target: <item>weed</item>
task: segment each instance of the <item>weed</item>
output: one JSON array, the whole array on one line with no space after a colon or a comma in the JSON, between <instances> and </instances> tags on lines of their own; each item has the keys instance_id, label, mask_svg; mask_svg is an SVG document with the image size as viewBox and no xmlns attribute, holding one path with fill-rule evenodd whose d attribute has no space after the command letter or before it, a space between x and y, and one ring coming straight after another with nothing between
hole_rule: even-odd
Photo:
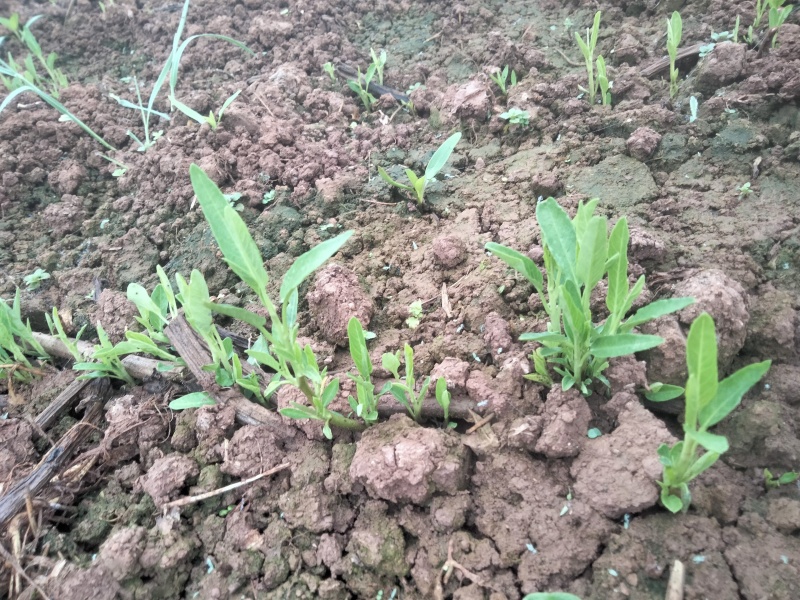
<instances>
[{"instance_id":1,"label":"weed","mask_svg":"<svg viewBox=\"0 0 800 600\"><path fill-rule=\"evenodd\" d=\"M248 353L251 359L272 369L276 373L262 395L267 398L281 386L288 384L298 389L306 398L308 406L294 403L280 411L284 416L301 419L310 418L323 421L323 432L328 438L332 437L331 426L353 429L362 429L362 423L329 409L329 405L338 394L340 380L328 376L327 369L320 369L310 345L301 346L298 340L298 288L311 274L339 250L353 233L348 231L321 243L296 259L284 276L279 290L280 312L267 293L268 276L259 251L243 220L228 203L219 189L197 165L190 165L190 176L195 193L225 260L237 276L252 289L267 312L271 322L271 330L267 331L265 317L234 306L214 304L197 295L198 303L218 313L241 320L258 330L260 335ZM234 368L238 358L233 354Z\"/></svg>"},{"instance_id":2,"label":"weed","mask_svg":"<svg viewBox=\"0 0 800 600\"><path fill-rule=\"evenodd\" d=\"M67 336L57 310L55 306L52 309L52 315L45 313L46 319L50 333L62 342L70 353L76 363L84 360L83 354L80 351L77 344L86 328L86 325L83 325L73 340Z\"/></svg>"},{"instance_id":3,"label":"weed","mask_svg":"<svg viewBox=\"0 0 800 600\"><path fill-rule=\"evenodd\" d=\"M42 360L47 360L48 356L45 350L35 339L29 323L22 322L20 307L20 293L18 288L10 307L4 300L0 299L0 374L10 381L15 380L25 383L30 381L36 370L28 359L26 355L31 355Z\"/></svg>"},{"instance_id":4,"label":"weed","mask_svg":"<svg viewBox=\"0 0 800 600\"><path fill-rule=\"evenodd\" d=\"M631 333L634 328L653 319L680 310L693 302L690 297L658 300L641 308L626 320L622 321L642 291L645 283L644 275L629 289L627 256L629 233L626 218L620 218L608 237L606 218L593 215L598 199L581 204L573 221L552 197L536 205L536 216L541 232L547 283L533 260L519 252L492 242L486 244L486 249L522 275L533 285L541 300L549 319L546 332L522 334L520 341L538 341L542 346L532 354L535 372L525 377L551 386L553 381L547 369L548 362L562 378L562 389L567 390L576 385L586 395L594 378L609 385L602 373L608 365L607 359L650 349L664 341L661 337ZM610 314L603 324L593 325L590 304L591 293L606 276L607 283L606 305Z\"/></svg>"},{"instance_id":5,"label":"weed","mask_svg":"<svg viewBox=\"0 0 800 600\"><path fill-rule=\"evenodd\" d=\"M682 20L680 14L675 10L667 21L667 47L670 63L670 98L674 98L677 94L678 90L678 80L679 72L676 66L677 54L677 49L680 44L682 35Z\"/></svg>"},{"instance_id":6,"label":"weed","mask_svg":"<svg viewBox=\"0 0 800 600\"><path fill-rule=\"evenodd\" d=\"M490 78L497 84L504 96L507 95L507 86L509 74L509 66L507 65L502 69L490 74ZM517 84L517 77L516 73L513 69L511 72L510 85L508 88Z\"/></svg>"},{"instance_id":7,"label":"weed","mask_svg":"<svg viewBox=\"0 0 800 600\"><path fill-rule=\"evenodd\" d=\"M208 124L212 130L216 130L221 122L223 115L230 105L234 102L241 92L241 90L238 90L225 100L215 116L213 110L209 112L209 116L204 116L189 107L172 96L170 98L172 105L188 117L200 124Z\"/></svg>"},{"instance_id":8,"label":"weed","mask_svg":"<svg viewBox=\"0 0 800 600\"><path fill-rule=\"evenodd\" d=\"M412 185L403 184L391 178L388 174L382 167L378 166L378 172L383 179L392 186L402 189L415 192L418 205L424 203L424 194L427 184L432 181L445 165L453 151L455 147L461 139L461 132L456 132L445 140L442 144L433 154L426 167L424 176L417 176L412 169L406 168L405 172Z\"/></svg>"},{"instance_id":9,"label":"weed","mask_svg":"<svg viewBox=\"0 0 800 600\"><path fill-rule=\"evenodd\" d=\"M90 360L73 364L73 370L87 371L77 379L90 379L107 377L121 380L130 385L136 385L133 379L122 364L119 354L105 332L100 323L97 323L97 332L99 344L94 347Z\"/></svg>"},{"instance_id":10,"label":"weed","mask_svg":"<svg viewBox=\"0 0 800 600\"><path fill-rule=\"evenodd\" d=\"M511 124L514 124L524 126L528 126L529 124L530 115L529 111L520 109L515 107L511 107L505 112L499 115L499 118L506 120Z\"/></svg>"},{"instance_id":11,"label":"weed","mask_svg":"<svg viewBox=\"0 0 800 600\"><path fill-rule=\"evenodd\" d=\"M435 395L437 402L443 410L444 420L444 426L447 428L455 428L457 423L449 421L449 410L451 399L451 394L447 388L447 383L445 378L441 377L436 381L435 391Z\"/></svg>"},{"instance_id":12,"label":"weed","mask_svg":"<svg viewBox=\"0 0 800 600\"><path fill-rule=\"evenodd\" d=\"M422 301L418 300L411 303L408 308L409 316L405 321L406 325L411 329L415 329L419 326L420 320L423 315Z\"/></svg>"},{"instance_id":13,"label":"weed","mask_svg":"<svg viewBox=\"0 0 800 600\"><path fill-rule=\"evenodd\" d=\"M796 482L800 477L800 473L793 471L786 472L778 477L775 477L770 470L765 468L763 472L765 488L770 489L778 488L783 485L787 485Z\"/></svg>"},{"instance_id":14,"label":"weed","mask_svg":"<svg viewBox=\"0 0 800 600\"><path fill-rule=\"evenodd\" d=\"M611 96L610 89L614 83L608 79L607 71L604 59L602 56L598 56L596 60L597 76L597 81L599 89L601 93L601 101L603 105L611 105Z\"/></svg>"},{"instance_id":15,"label":"weed","mask_svg":"<svg viewBox=\"0 0 800 600\"><path fill-rule=\"evenodd\" d=\"M711 433L707 430L722 420L738 406L743 395L764 376L772 362L768 360L743 367L722 381L718 381L717 344L714 321L708 313L703 313L692 322L687 339L686 354L688 376L684 393L685 399L684 440L670 447L663 443L657 451L663 467L663 481L659 481L662 504L673 513L688 510L692 498L687 484L715 463L721 454L728 450L728 440L723 436ZM706 451L698 456L698 447L702 447Z\"/></svg>"},{"instance_id":16,"label":"weed","mask_svg":"<svg viewBox=\"0 0 800 600\"><path fill-rule=\"evenodd\" d=\"M375 68L375 73L378 79L378 83L382 85L383 83L383 73L385 64L387 59L387 55L386 51L382 49L378 55L374 50L375 49L370 48L370 53L372 60L372 64Z\"/></svg>"},{"instance_id":17,"label":"weed","mask_svg":"<svg viewBox=\"0 0 800 600\"><path fill-rule=\"evenodd\" d=\"M370 84L375 75L377 66L373 63L367 69L366 73L362 75L359 67L356 79L348 81L348 85L351 90L356 93L367 111L371 111L372 107L377 100L368 90Z\"/></svg>"},{"instance_id":18,"label":"weed","mask_svg":"<svg viewBox=\"0 0 800 600\"><path fill-rule=\"evenodd\" d=\"M114 158L104 154L98 152L97 154L104 159L109 162L115 165L116 167L112 173L112 177L120 177L124 175L130 168L129 166L122 162Z\"/></svg>"},{"instance_id":19,"label":"weed","mask_svg":"<svg viewBox=\"0 0 800 600\"><path fill-rule=\"evenodd\" d=\"M335 69L334 65L330 62L326 62L321 66L323 71L328 74L332 81L336 81Z\"/></svg>"},{"instance_id":20,"label":"weed","mask_svg":"<svg viewBox=\"0 0 800 600\"><path fill-rule=\"evenodd\" d=\"M739 193L739 200L742 200L753 193L753 191L751 187L751 183L748 181L743 184L736 189Z\"/></svg>"},{"instance_id":21,"label":"weed","mask_svg":"<svg viewBox=\"0 0 800 600\"><path fill-rule=\"evenodd\" d=\"M405 373L402 379L399 374L399 369L401 365L401 352L382 354L382 366L394 376L394 381L390 382L388 391L400 404L404 406L415 421L419 421L424 400L427 394L431 379L429 375L424 379L418 393L416 389L416 380L414 372L414 353L411 345L405 344L403 354L405 369Z\"/></svg>"},{"instance_id":22,"label":"weed","mask_svg":"<svg viewBox=\"0 0 800 600\"><path fill-rule=\"evenodd\" d=\"M26 285L28 290L35 290L40 287L42 282L51 278L50 274L41 268L37 268L34 272L22 278Z\"/></svg>"},{"instance_id":23,"label":"weed","mask_svg":"<svg viewBox=\"0 0 800 600\"><path fill-rule=\"evenodd\" d=\"M108 95L123 107L132 109L140 112L143 125L144 135L144 141L129 130L125 133L137 143L137 151L143 152L152 147L155 143L162 135L163 131L154 132L151 137L149 125L149 118L151 114L166 120L170 120L170 116L160 112L144 106L142 102L141 92L136 77L124 78L123 81L127 82L132 80L137 99L137 105L114 94Z\"/></svg>"},{"instance_id":24,"label":"weed","mask_svg":"<svg viewBox=\"0 0 800 600\"><path fill-rule=\"evenodd\" d=\"M9 30L28 50L30 54L19 64L9 52L7 63L12 70L22 75L22 78L14 78L8 79L2 76L2 81L9 91L13 91L26 81L46 90L51 95L57 99L61 90L67 87L68 83L67 78L60 69L55 66L57 55L52 52L45 56L38 41L31 30L31 26L43 16L40 14L29 19L21 29L19 13L14 13L8 18L0 18L0 25ZM34 58L45 71L47 76L40 75L36 68ZM0 38L1 46L4 38Z\"/></svg>"},{"instance_id":25,"label":"weed","mask_svg":"<svg viewBox=\"0 0 800 600\"><path fill-rule=\"evenodd\" d=\"M348 324L348 336L350 353L358 372L357 376L347 374L356 383L356 397L348 396L348 403L355 414L369 424L376 422L378 418L377 405L377 398L388 390L388 385L376 395L371 378L373 368L370 359L366 343L365 333L360 322L356 317L352 317Z\"/></svg>"},{"instance_id":26,"label":"weed","mask_svg":"<svg viewBox=\"0 0 800 600\"><path fill-rule=\"evenodd\" d=\"M594 76L595 62L594 54L596 47L601 17L601 11L597 11L594 17L593 25L591 29L586 28L586 40L583 39L578 32L575 32L575 38L584 57L588 80L588 84L587 88L579 88L589 95L589 104L594 105L598 86Z\"/></svg>"},{"instance_id":27,"label":"weed","mask_svg":"<svg viewBox=\"0 0 800 600\"><path fill-rule=\"evenodd\" d=\"M770 29L779 29L786 20L793 9L793 5L783 6L785 0L766 0L769 5L768 22ZM771 47L775 48L777 41L777 33L772 37Z\"/></svg>"}]
</instances>

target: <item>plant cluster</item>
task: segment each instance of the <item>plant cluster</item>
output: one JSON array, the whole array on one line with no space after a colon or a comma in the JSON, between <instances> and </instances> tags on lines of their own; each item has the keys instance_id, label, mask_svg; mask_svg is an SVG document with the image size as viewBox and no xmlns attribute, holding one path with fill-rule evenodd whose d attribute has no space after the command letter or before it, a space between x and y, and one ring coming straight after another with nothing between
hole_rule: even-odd
<instances>
[{"instance_id":1,"label":"plant cluster","mask_svg":"<svg viewBox=\"0 0 800 600\"><path fill-rule=\"evenodd\" d=\"M683 393L685 398L684 439L671 447L663 443L657 451L664 468L662 479L659 483L661 490L661 503L673 513L688 510L691 500L688 483L715 463L721 454L728 450L728 441L724 436L712 433L707 430L718 423L738 406L744 394L764 376L771 364L769 360L749 365L738 370L722 381L718 381L717 342L714 321L710 315L703 313L692 322L687 339L686 356L688 375L685 389L670 385L674 392L655 397L655 401L671 399ZM698 455L699 447L706 451Z\"/></svg>"},{"instance_id":2,"label":"plant cluster","mask_svg":"<svg viewBox=\"0 0 800 600\"><path fill-rule=\"evenodd\" d=\"M405 172L410 182L410 185L404 184L392 179L383 167L378 166L377 169L382 179L392 186L400 189L414 192L418 204L423 204L425 190L429 182L435 179L436 176L446 164L455 147L461 139L461 132L456 132L445 140L432 156L427 165L424 175L419 176L411 169L406 167Z\"/></svg>"},{"instance_id":3,"label":"plant cluster","mask_svg":"<svg viewBox=\"0 0 800 600\"><path fill-rule=\"evenodd\" d=\"M529 125L530 115L529 111L520 109L515 107L511 107L505 112L500 114L499 117L504 120L507 120L509 124L520 125L526 127Z\"/></svg>"},{"instance_id":4,"label":"plant cluster","mask_svg":"<svg viewBox=\"0 0 800 600\"><path fill-rule=\"evenodd\" d=\"M507 88L517 84L517 77L516 73L513 69L510 74L510 85L508 85L509 71L509 66L507 65L502 69L490 74L490 78L497 84L504 96L507 95Z\"/></svg>"},{"instance_id":5,"label":"plant cluster","mask_svg":"<svg viewBox=\"0 0 800 600\"><path fill-rule=\"evenodd\" d=\"M34 337L30 324L22 321L20 307L20 294L18 289L10 306L5 300L0 299L0 377L6 378L10 386L12 381L17 381L23 383L29 382L38 371L28 358L28 355L40 360L47 360L48 356L46 352Z\"/></svg>"},{"instance_id":6,"label":"plant cluster","mask_svg":"<svg viewBox=\"0 0 800 600\"><path fill-rule=\"evenodd\" d=\"M373 105L377 102L377 98L369 92L369 88L370 84L376 76L379 84L383 85L383 74L384 68L387 58L387 54L385 50L381 50L378 55L371 47L370 52L372 61L363 75L358 68L356 79L348 81L348 86L359 98L367 111L371 111ZM333 77L333 72L328 70L324 64L323 67Z\"/></svg>"},{"instance_id":7,"label":"plant cluster","mask_svg":"<svg viewBox=\"0 0 800 600\"><path fill-rule=\"evenodd\" d=\"M522 334L521 341L537 341L541 346L532 355L535 371L526 377L547 385L554 384L547 364L561 377L562 389L567 390L575 386L587 395L594 379L609 385L603 374L609 359L653 348L663 342L661 337L633 333L634 328L656 318L682 309L695 301L690 298L662 299L642 307L632 316L625 318L644 288L645 280L643 274L633 286L629 287L627 254L629 234L626 218L620 218L608 236L606 218L593 214L598 202L597 198L581 204L572 220L552 197L536 205L536 217L541 233L547 282L540 270L528 256L496 243L486 243L486 249L523 276L533 285L549 318L546 332ZM590 304L593 291L603 279L607 279L606 307L610 313L604 322L595 325Z\"/></svg>"},{"instance_id":8,"label":"plant cluster","mask_svg":"<svg viewBox=\"0 0 800 600\"><path fill-rule=\"evenodd\" d=\"M29 82L46 91L53 97L57 99L61 90L67 87L68 83L67 78L59 68L54 65L58 55L52 52L45 55L37 39L31 30L31 26L43 16L37 15L28 20L21 28L19 13L14 13L8 18L0 18L0 25L14 35L27 49L29 53L21 62L17 60L9 53L7 61L4 65L16 73L19 77L0 75L0 80L10 92ZM37 69L37 64L45 71L42 75ZM5 38L0 36L0 47Z\"/></svg>"},{"instance_id":9,"label":"plant cluster","mask_svg":"<svg viewBox=\"0 0 800 600\"><path fill-rule=\"evenodd\" d=\"M594 18L592 27L586 29L586 39L584 40L579 33L575 31L575 38L584 57L588 81L587 88L579 87L580 90L588 95L589 103L593 106L598 92L600 92L602 105L611 105L611 96L610 92L613 82L609 81L604 59L601 54L595 59L595 53L601 17L601 11L597 11Z\"/></svg>"},{"instance_id":10,"label":"plant cluster","mask_svg":"<svg viewBox=\"0 0 800 600\"><path fill-rule=\"evenodd\" d=\"M770 31L775 30L770 46L774 48L777 42L777 31L787 19L793 9L793 5L784 6L786 0L756 0L755 12L756 12L754 21L752 25L748 27L748 32L746 38L747 43L751 44L755 43L755 32L760 27L764 14L767 13L768 26Z\"/></svg>"}]
</instances>

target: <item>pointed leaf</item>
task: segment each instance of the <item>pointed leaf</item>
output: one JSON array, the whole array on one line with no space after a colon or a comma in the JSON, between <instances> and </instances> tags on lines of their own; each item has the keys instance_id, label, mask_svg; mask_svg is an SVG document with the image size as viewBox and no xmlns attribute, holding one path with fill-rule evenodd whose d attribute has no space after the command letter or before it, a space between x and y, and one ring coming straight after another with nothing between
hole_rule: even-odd
<instances>
[{"instance_id":1,"label":"pointed leaf","mask_svg":"<svg viewBox=\"0 0 800 600\"><path fill-rule=\"evenodd\" d=\"M635 314L625 321L621 327L625 331L630 331L632 328L668 314L679 311L695 302L694 298L685 297L683 298L675 298L661 299L653 302L639 309Z\"/></svg>"},{"instance_id":2,"label":"pointed leaf","mask_svg":"<svg viewBox=\"0 0 800 600\"><path fill-rule=\"evenodd\" d=\"M688 426L684 424L684 430L687 437L693 440L710 452L721 454L725 453L728 449L729 445L726 437L705 431L694 431Z\"/></svg>"},{"instance_id":3,"label":"pointed leaf","mask_svg":"<svg viewBox=\"0 0 800 600\"><path fill-rule=\"evenodd\" d=\"M701 427L707 428L716 424L728 415L737 407L745 393L766 374L772 362L768 360L762 362L749 365L740 369L719 383L716 396L709 404L701 409L698 419Z\"/></svg>"},{"instance_id":4,"label":"pointed leaf","mask_svg":"<svg viewBox=\"0 0 800 600\"><path fill-rule=\"evenodd\" d=\"M575 280L576 247L577 243L574 227L566 212L553 198L549 198L543 202L539 202L536 208L536 217L540 227L543 241L547 246L559 269L561 275L564 280Z\"/></svg>"},{"instance_id":5,"label":"pointed leaf","mask_svg":"<svg viewBox=\"0 0 800 600\"><path fill-rule=\"evenodd\" d=\"M182 410L192 408L197 408L203 406L212 406L216 404L213 398L206 392L194 392L172 400L169 404L169 408L172 410Z\"/></svg>"},{"instance_id":6,"label":"pointed leaf","mask_svg":"<svg viewBox=\"0 0 800 600\"><path fill-rule=\"evenodd\" d=\"M485 244L485 249L504 262L513 269L521 274L533 285L537 292L542 293L543 289L543 275L533 261L527 256L517 251L502 245L492 242Z\"/></svg>"},{"instance_id":7,"label":"pointed leaf","mask_svg":"<svg viewBox=\"0 0 800 600\"><path fill-rule=\"evenodd\" d=\"M578 279L590 292L603 277L605 270L605 264L608 256L607 237L607 220L603 217L593 217L584 225L582 233L577 233L578 229L576 226L576 232L579 241L576 274Z\"/></svg>"},{"instance_id":8,"label":"pointed leaf","mask_svg":"<svg viewBox=\"0 0 800 600\"><path fill-rule=\"evenodd\" d=\"M462 136L461 132L456 132L446 139L434 153L427 164L424 177L427 181L431 181L439 173L446 163Z\"/></svg>"},{"instance_id":9,"label":"pointed leaf","mask_svg":"<svg viewBox=\"0 0 800 600\"><path fill-rule=\"evenodd\" d=\"M367 347L363 329L359 319L355 317L351 317L347 327L350 353L356 367L361 376L365 379L369 379L372 372L372 366Z\"/></svg>"},{"instance_id":10,"label":"pointed leaf","mask_svg":"<svg viewBox=\"0 0 800 600\"><path fill-rule=\"evenodd\" d=\"M285 301L291 291L298 288L305 279L338 251L353 234L353 230L342 233L317 245L296 259L283 277L279 293L281 304Z\"/></svg>"},{"instance_id":11,"label":"pointed leaf","mask_svg":"<svg viewBox=\"0 0 800 600\"><path fill-rule=\"evenodd\" d=\"M687 338L686 357L688 373L696 378L696 383L692 388L692 393L690 397L688 382L687 385L687 403L694 403L695 410L699 413L716 395L718 386L717 343L714 322L711 316L707 313L703 313L692 322Z\"/></svg>"},{"instance_id":12,"label":"pointed leaf","mask_svg":"<svg viewBox=\"0 0 800 600\"><path fill-rule=\"evenodd\" d=\"M626 333L600 337L593 341L590 348L592 355L599 358L610 358L622 356L650 349L663 343L664 339L658 336Z\"/></svg>"}]
</instances>

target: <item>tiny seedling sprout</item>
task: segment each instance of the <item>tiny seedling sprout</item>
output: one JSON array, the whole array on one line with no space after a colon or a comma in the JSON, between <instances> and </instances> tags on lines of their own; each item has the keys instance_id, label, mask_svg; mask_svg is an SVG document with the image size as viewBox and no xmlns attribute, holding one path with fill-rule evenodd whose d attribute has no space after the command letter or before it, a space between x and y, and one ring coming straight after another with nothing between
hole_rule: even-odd
<instances>
[{"instance_id":1,"label":"tiny seedling sprout","mask_svg":"<svg viewBox=\"0 0 800 600\"><path fill-rule=\"evenodd\" d=\"M511 124L525 126L529 125L530 114L529 111L520 109L515 107L511 107L505 112L500 114L499 118L506 120Z\"/></svg>"},{"instance_id":2,"label":"tiny seedling sprout","mask_svg":"<svg viewBox=\"0 0 800 600\"><path fill-rule=\"evenodd\" d=\"M507 64L502 70L498 70L490 74L490 78L497 84L504 96L507 95L507 88L517 84L517 76L514 70L511 71L510 85L508 85L509 71L509 67Z\"/></svg>"},{"instance_id":3,"label":"tiny seedling sprout","mask_svg":"<svg viewBox=\"0 0 800 600\"><path fill-rule=\"evenodd\" d=\"M590 105L594 105L598 87L598 83L595 78L595 59L594 55L596 47L601 17L601 11L596 11L591 29L586 28L586 39L584 40L578 32L575 32L575 38L584 57L588 80L588 84L586 88L579 88L588 95Z\"/></svg>"},{"instance_id":4,"label":"tiny seedling sprout","mask_svg":"<svg viewBox=\"0 0 800 600\"><path fill-rule=\"evenodd\" d=\"M751 187L751 183L748 181L737 188L739 195L739 200L741 200L753 193L753 191Z\"/></svg>"},{"instance_id":5,"label":"tiny seedling sprout","mask_svg":"<svg viewBox=\"0 0 800 600\"><path fill-rule=\"evenodd\" d=\"M433 154L426 167L425 174L421 176L416 175L413 170L406 168L405 171L411 185L403 184L391 178L383 167L378 166L378 171L382 179L392 186L396 187L400 189L415 192L417 204L423 204L425 190L429 182L435 179L435 177L444 167L461 138L462 133L456 132L445 140L442 144Z\"/></svg>"},{"instance_id":6,"label":"tiny seedling sprout","mask_svg":"<svg viewBox=\"0 0 800 600\"><path fill-rule=\"evenodd\" d=\"M330 62L326 62L321 66L323 71L328 74L332 81L336 81L335 69L334 65Z\"/></svg>"},{"instance_id":7,"label":"tiny seedling sprout","mask_svg":"<svg viewBox=\"0 0 800 600\"><path fill-rule=\"evenodd\" d=\"M50 278L50 274L46 271L38 267L34 272L24 277L23 280L26 285L28 290L35 290L39 288L42 282Z\"/></svg>"},{"instance_id":8,"label":"tiny seedling sprout","mask_svg":"<svg viewBox=\"0 0 800 600\"><path fill-rule=\"evenodd\" d=\"M682 20L680 14L675 10L667 21L667 48L670 64L670 99L674 98L677 94L678 90L678 82L679 72L676 66L677 54L678 47L680 44L682 36Z\"/></svg>"}]
</instances>

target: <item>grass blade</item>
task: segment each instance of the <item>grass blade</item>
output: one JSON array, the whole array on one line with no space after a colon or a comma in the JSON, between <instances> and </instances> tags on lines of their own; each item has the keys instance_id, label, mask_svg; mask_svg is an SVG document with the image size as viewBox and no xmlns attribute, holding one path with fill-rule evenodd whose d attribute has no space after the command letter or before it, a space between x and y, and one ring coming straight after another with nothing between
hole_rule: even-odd
<instances>
[{"instance_id":1,"label":"grass blade","mask_svg":"<svg viewBox=\"0 0 800 600\"><path fill-rule=\"evenodd\" d=\"M427 165L424 177L428 181L432 180L443 168L462 136L461 132L457 132L452 135L435 151Z\"/></svg>"}]
</instances>

